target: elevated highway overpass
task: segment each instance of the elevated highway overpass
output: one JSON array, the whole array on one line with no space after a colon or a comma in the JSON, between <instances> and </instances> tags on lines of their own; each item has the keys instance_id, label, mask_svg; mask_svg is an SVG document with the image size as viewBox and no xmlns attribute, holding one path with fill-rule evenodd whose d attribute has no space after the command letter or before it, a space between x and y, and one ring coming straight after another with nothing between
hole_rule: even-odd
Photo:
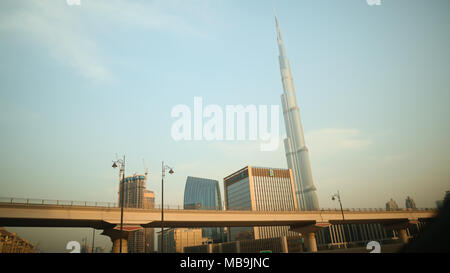
<instances>
[{"instance_id":1,"label":"elevated highway overpass","mask_svg":"<svg viewBox=\"0 0 450 273\"><path fill-rule=\"evenodd\" d=\"M197 227L232 227L265 226L290 226L292 230L302 234L309 249L316 250L315 233L322 228L334 224L346 224L379 223L387 228L397 230L403 242L407 242L406 229L409 225L421 222L428 222L437 215L437 210L404 210L394 211L372 210L368 211L344 210L345 222L340 211L336 210L304 211L231 211L164 209L164 226L173 228L182 227L192 228ZM104 234L110 237L113 242L113 251L119 251L117 242L120 238L124 240L128 239L129 232L120 233L119 229L120 223L120 208L114 207L102 207L74 205L46 204L33 204L0 202L0 226L41 227L87 227L104 230ZM136 230L136 228L158 228L162 226L160 209L146 209L124 208L124 230Z\"/></svg>"}]
</instances>

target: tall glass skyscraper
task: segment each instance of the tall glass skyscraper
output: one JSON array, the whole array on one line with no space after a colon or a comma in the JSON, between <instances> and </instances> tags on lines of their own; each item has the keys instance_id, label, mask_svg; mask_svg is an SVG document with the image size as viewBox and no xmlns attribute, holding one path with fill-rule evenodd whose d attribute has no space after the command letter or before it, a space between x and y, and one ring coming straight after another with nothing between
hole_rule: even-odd
<instances>
[{"instance_id":1,"label":"tall glass skyscraper","mask_svg":"<svg viewBox=\"0 0 450 273\"><path fill-rule=\"evenodd\" d=\"M222 200L220 192L219 184L217 180L195 177L188 176L186 182L184 196L184 209L216 210L222 210ZM223 228L202 228L202 236L208 238L214 242L219 242L223 241Z\"/></svg>"},{"instance_id":2,"label":"tall glass skyscraper","mask_svg":"<svg viewBox=\"0 0 450 273\"><path fill-rule=\"evenodd\" d=\"M303 131L299 107L297 101L295 89L289 61L286 55L286 51L279 26L277 17L275 16L277 32L277 38L279 50L279 59L282 82L284 91L281 97L287 137L284 141L284 143L288 168L292 170L293 179L296 191L298 208L301 210L319 210L319 205L316 186L314 186L308 148L307 148Z\"/></svg>"}]
</instances>

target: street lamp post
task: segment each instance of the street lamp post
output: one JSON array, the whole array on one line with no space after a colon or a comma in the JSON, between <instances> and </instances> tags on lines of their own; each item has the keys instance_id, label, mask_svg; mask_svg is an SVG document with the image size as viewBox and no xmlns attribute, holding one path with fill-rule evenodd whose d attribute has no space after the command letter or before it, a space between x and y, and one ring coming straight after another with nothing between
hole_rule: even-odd
<instances>
[{"instance_id":1,"label":"street lamp post","mask_svg":"<svg viewBox=\"0 0 450 273\"><path fill-rule=\"evenodd\" d=\"M169 170L169 174L173 174L174 173L173 168L170 167L164 164L164 162L162 162L162 174L161 199L162 197L161 204L161 253L164 253L164 185L165 171L168 170Z\"/></svg>"},{"instance_id":2,"label":"street lamp post","mask_svg":"<svg viewBox=\"0 0 450 273\"><path fill-rule=\"evenodd\" d=\"M115 168L119 166L120 166L120 172L122 175L122 179L120 182L120 174L119 177L119 183L120 203L121 211L120 230L120 253L122 253L122 245L123 225L123 212L124 194L124 190L123 188L125 180L125 154L122 161L120 158L115 161L113 161L113 163L112 167Z\"/></svg>"},{"instance_id":3,"label":"street lamp post","mask_svg":"<svg viewBox=\"0 0 450 273\"><path fill-rule=\"evenodd\" d=\"M341 212L343 220L344 223L345 221L344 214L342 204L340 194L338 190L336 195L335 193L332 197L332 199L333 201L337 199L340 205ZM343 224L344 239L345 241L345 227ZM347 248L347 246L344 242L344 247Z\"/></svg>"},{"instance_id":4,"label":"street lamp post","mask_svg":"<svg viewBox=\"0 0 450 273\"><path fill-rule=\"evenodd\" d=\"M333 202L335 199L336 201L336 197L338 201L339 202L342 215L343 221L345 221L343 209L341 200L340 195L338 190L336 195L335 193L332 197Z\"/></svg>"}]
</instances>

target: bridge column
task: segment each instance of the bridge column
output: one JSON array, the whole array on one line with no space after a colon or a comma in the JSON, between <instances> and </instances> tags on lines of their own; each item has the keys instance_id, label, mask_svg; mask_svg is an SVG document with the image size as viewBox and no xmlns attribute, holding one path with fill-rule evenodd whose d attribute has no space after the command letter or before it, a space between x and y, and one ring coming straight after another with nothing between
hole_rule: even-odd
<instances>
[{"instance_id":1,"label":"bridge column","mask_svg":"<svg viewBox=\"0 0 450 273\"><path fill-rule=\"evenodd\" d=\"M305 240L305 245L307 249L308 252L317 252L317 244L315 236L315 232L311 232L303 235Z\"/></svg>"},{"instance_id":2,"label":"bridge column","mask_svg":"<svg viewBox=\"0 0 450 273\"><path fill-rule=\"evenodd\" d=\"M106 236L110 237L111 240L113 244L112 251L114 253L120 253L120 241L122 238L122 253L128 253L128 241L130 234L134 231L139 230L135 228L124 228L122 232L117 227L115 228L108 229L103 231L102 235L106 235Z\"/></svg>"},{"instance_id":3,"label":"bridge column","mask_svg":"<svg viewBox=\"0 0 450 273\"><path fill-rule=\"evenodd\" d=\"M408 239L410 238L408 238L406 229L401 229L397 230L397 231L399 235L400 241L405 244L408 243Z\"/></svg>"},{"instance_id":4,"label":"bridge column","mask_svg":"<svg viewBox=\"0 0 450 273\"><path fill-rule=\"evenodd\" d=\"M391 230L395 230L398 234L400 240L403 244L407 244L409 240L409 238L407 234L407 228L412 225L416 225L418 222L418 220L416 219L408 219L407 221L397 222L392 223L388 224L384 224L384 228L387 229Z\"/></svg>"},{"instance_id":5,"label":"bridge column","mask_svg":"<svg viewBox=\"0 0 450 273\"><path fill-rule=\"evenodd\" d=\"M212 244L207 244L207 253L213 253L213 244L211 243Z\"/></svg>"},{"instance_id":6,"label":"bridge column","mask_svg":"<svg viewBox=\"0 0 450 273\"><path fill-rule=\"evenodd\" d=\"M287 238L286 236L282 236L281 238L280 236L280 241L282 248L282 253L287 253L289 252L288 247Z\"/></svg>"},{"instance_id":7,"label":"bridge column","mask_svg":"<svg viewBox=\"0 0 450 273\"><path fill-rule=\"evenodd\" d=\"M321 222L319 223L314 223L308 224L304 226L293 226L292 225L291 230L295 232L301 233L305 241L306 252L318 252L316 238L315 234L323 228L330 226L331 225L327 222Z\"/></svg>"}]
</instances>

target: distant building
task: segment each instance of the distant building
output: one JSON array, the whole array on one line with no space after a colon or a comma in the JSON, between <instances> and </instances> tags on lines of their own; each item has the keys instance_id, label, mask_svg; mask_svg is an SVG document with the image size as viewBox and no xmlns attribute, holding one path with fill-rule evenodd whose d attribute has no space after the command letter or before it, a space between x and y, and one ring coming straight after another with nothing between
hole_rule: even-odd
<instances>
[{"instance_id":1,"label":"distant building","mask_svg":"<svg viewBox=\"0 0 450 273\"><path fill-rule=\"evenodd\" d=\"M446 193L444 199L444 203L448 201L450 201L450 191L446 191Z\"/></svg>"},{"instance_id":2,"label":"distant building","mask_svg":"<svg viewBox=\"0 0 450 273\"><path fill-rule=\"evenodd\" d=\"M164 230L164 253L183 253L183 249L186 247L202 245L206 243L207 239L202 236L202 229L198 228L194 229L182 228L172 229ZM158 247L159 253L161 250L161 232L158 232Z\"/></svg>"},{"instance_id":3,"label":"distant building","mask_svg":"<svg viewBox=\"0 0 450 273\"><path fill-rule=\"evenodd\" d=\"M148 178L147 173L143 175L134 174L134 176L126 177L123 182L121 178L120 190L123 190L123 198L125 208L141 208L152 209L155 205L155 197L154 192L145 189L146 183ZM131 234L128 241L128 253L141 253L154 251L154 229L150 228L146 228L132 233ZM122 196L121 192L119 192L119 204L120 204Z\"/></svg>"},{"instance_id":4,"label":"distant building","mask_svg":"<svg viewBox=\"0 0 450 273\"><path fill-rule=\"evenodd\" d=\"M90 253L92 252L92 248L89 244L88 246L87 240L87 237L83 237L81 240L82 243L81 244L80 253Z\"/></svg>"},{"instance_id":5,"label":"distant building","mask_svg":"<svg viewBox=\"0 0 450 273\"><path fill-rule=\"evenodd\" d=\"M440 200L436 201L436 205L438 209L439 209L443 208L445 203L448 202L450 202L450 191L446 191L445 195L443 200Z\"/></svg>"},{"instance_id":6,"label":"distant building","mask_svg":"<svg viewBox=\"0 0 450 273\"><path fill-rule=\"evenodd\" d=\"M293 211L297 210L297 203L295 195L294 184L292 173L290 169L281 169L254 167L248 166L224 178L224 185L225 205L227 210L273 211ZM230 241L256 239L274 238L284 236L298 236L298 234L289 230L289 226L268 226L264 227L230 227L228 230L228 237Z\"/></svg>"},{"instance_id":7,"label":"distant building","mask_svg":"<svg viewBox=\"0 0 450 273\"><path fill-rule=\"evenodd\" d=\"M105 248L100 246L99 247L95 247L94 252L95 253L104 253L105 252Z\"/></svg>"},{"instance_id":8,"label":"distant building","mask_svg":"<svg viewBox=\"0 0 450 273\"><path fill-rule=\"evenodd\" d=\"M408 196L406 199L405 203L405 207L408 209L416 209L416 205L414 201L411 197Z\"/></svg>"},{"instance_id":9,"label":"distant building","mask_svg":"<svg viewBox=\"0 0 450 273\"><path fill-rule=\"evenodd\" d=\"M121 179L121 190L123 190L124 206L126 208L143 208L144 198L144 191L146 180L146 176L140 175L135 175L128 177L126 177L124 183ZM121 201L122 195L123 194L119 193L119 205Z\"/></svg>"},{"instance_id":10,"label":"distant building","mask_svg":"<svg viewBox=\"0 0 450 273\"><path fill-rule=\"evenodd\" d=\"M218 181L210 179L195 177L188 176L186 181L184 195L184 209L201 210L222 210L222 200ZM225 241L224 234L224 229L220 227L215 227L211 228L202 228L202 236L209 239L212 243L213 242L217 243Z\"/></svg>"},{"instance_id":11,"label":"distant building","mask_svg":"<svg viewBox=\"0 0 450 273\"><path fill-rule=\"evenodd\" d=\"M35 248L30 242L26 240L21 238L15 233L8 232L8 231L1 227L0 228L0 253L33 253L35 252Z\"/></svg>"},{"instance_id":12,"label":"distant building","mask_svg":"<svg viewBox=\"0 0 450 273\"><path fill-rule=\"evenodd\" d=\"M82 245L80 251L80 253L91 253L92 251L92 247L89 245Z\"/></svg>"},{"instance_id":13,"label":"distant building","mask_svg":"<svg viewBox=\"0 0 450 273\"><path fill-rule=\"evenodd\" d=\"M152 191L148 190L144 190L143 197L144 198L143 203L143 208L146 209L154 209L155 207L155 193Z\"/></svg>"},{"instance_id":14,"label":"distant building","mask_svg":"<svg viewBox=\"0 0 450 273\"><path fill-rule=\"evenodd\" d=\"M386 204L386 210L389 211L394 211L399 209L399 208L396 202L391 198L390 201L389 200Z\"/></svg>"}]
</instances>

